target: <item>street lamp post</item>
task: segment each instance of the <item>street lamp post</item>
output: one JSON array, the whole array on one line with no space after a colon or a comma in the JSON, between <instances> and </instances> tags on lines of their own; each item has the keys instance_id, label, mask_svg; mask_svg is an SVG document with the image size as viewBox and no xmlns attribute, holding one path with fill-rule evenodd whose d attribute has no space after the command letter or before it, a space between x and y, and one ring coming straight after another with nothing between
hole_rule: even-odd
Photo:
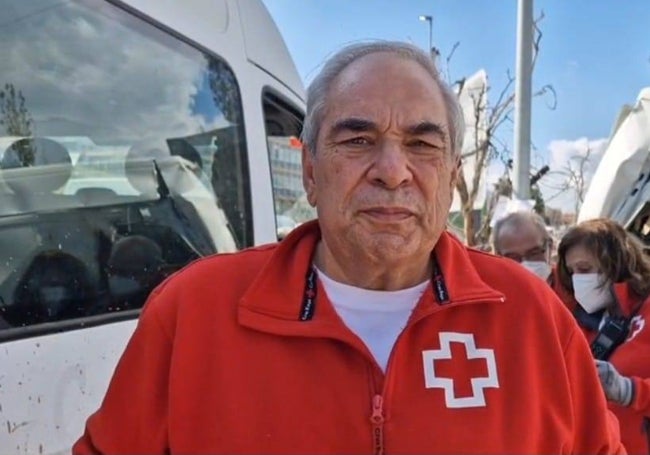
<instances>
[{"instance_id":1,"label":"street lamp post","mask_svg":"<svg viewBox=\"0 0 650 455\"><path fill-rule=\"evenodd\" d=\"M514 145L515 149L514 158L514 168L513 191L516 199L527 201L530 197L530 147L531 125L531 93L533 37L533 0L519 0L517 11L517 43L516 76L514 117Z\"/></svg>"},{"instance_id":2,"label":"street lamp post","mask_svg":"<svg viewBox=\"0 0 650 455\"><path fill-rule=\"evenodd\" d=\"M424 21L428 22L429 28L429 51L432 61L436 64L439 53L437 48L433 46L432 35L432 27L433 17L429 15L420 15L419 17L420 21Z\"/></svg>"},{"instance_id":3,"label":"street lamp post","mask_svg":"<svg viewBox=\"0 0 650 455\"><path fill-rule=\"evenodd\" d=\"M428 46L429 52L432 52L433 47L432 38L432 23L433 19L432 16L428 15L420 15L419 18L420 21L424 21L428 22L429 28L429 41Z\"/></svg>"}]
</instances>

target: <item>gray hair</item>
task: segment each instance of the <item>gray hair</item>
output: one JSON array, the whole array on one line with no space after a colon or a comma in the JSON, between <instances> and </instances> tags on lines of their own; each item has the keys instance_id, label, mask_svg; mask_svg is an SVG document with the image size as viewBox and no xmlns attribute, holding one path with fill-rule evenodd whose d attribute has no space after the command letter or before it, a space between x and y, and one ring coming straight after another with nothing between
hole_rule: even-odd
<instances>
[{"instance_id":1,"label":"gray hair","mask_svg":"<svg viewBox=\"0 0 650 455\"><path fill-rule=\"evenodd\" d=\"M446 110L449 134L450 148L454 157L460 157L465 128L463 113L455 93L441 78L438 70L432 59L421 49L408 43L391 41L374 41L349 45L340 50L326 61L320 72L311 83L307 90L307 97L306 114L302 134L302 140L312 153L316 153L316 144L326 105L328 93L335 79L353 62L365 56L376 53L390 53L415 62L425 69L431 76L434 83L441 89Z\"/></svg>"},{"instance_id":2,"label":"gray hair","mask_svg":"<svg viewBox=\"0 0 650 455\"><path fill-rule=\"evenodd\" d=\"M546 228L546 224L543 218L535 212L521 211L510 213L503 218L497 221L493 229L492 236L492 246L495 253L500 255L500 248L498 248L498 240L501 233L506 227L515 230L520 229L527 225L533 225L542 236L545 242L552 240Z\"/></svg>"}]
</instances>

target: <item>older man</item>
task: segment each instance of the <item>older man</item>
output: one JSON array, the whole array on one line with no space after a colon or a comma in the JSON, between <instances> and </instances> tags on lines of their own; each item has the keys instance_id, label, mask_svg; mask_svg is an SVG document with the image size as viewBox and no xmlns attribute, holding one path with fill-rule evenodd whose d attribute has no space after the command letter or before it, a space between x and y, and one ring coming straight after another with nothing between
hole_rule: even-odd
<instances>
[{"instance_id":1,"label":"older man","mask_svg":"<svg viewBox=\"0 0 650 455\"><path fill-rule=\"evenodd\" d=\"M551 254L552 240L546 229L546 225L541 216L534 212L518 211L509 214L495 223L492 236L493 251L497 254L514 260L544 280L548 280L551 276L552 269L551 262Z\"/></svg>"},{"instance_id":2,"label":"older man","mask_svg":"<svg viewBox=\"0 0 650 455\"><path fill-rule=\"evenodd\" d=\"M571 291L565 288L559 280L557 268L551 264L552 239L546 229L546 225L541 216L533 212L519 211L508 214L496 223L492 233L492 249L496 254L510 259L518 263L543 280L545 280L568 309L573 312L577 307L577 303L574 298Z\"/></svg>"},{"instance_id":3,"label":"older man","mask_svg":"<svg viewBox=\"0 0 650 455\"><path fill-rule=\"evenodd\" d=\"M382 42L349 46L330 58L309 88L304 133L303 170L308 199L318 209L318 221L302 225L280 243L199 261L163 284L151 296L136 331L116 371L101 408L89 419L85 433L75 447L75 453L577 453L614 453L622 450L606 407L588 348L569 314L561 306L549 304L555 297L547 286L510 261L469 250L444 231L458 168L462 120L454 94L441 81L428 55L408 44Z\"/></svg>"}]
</instances>

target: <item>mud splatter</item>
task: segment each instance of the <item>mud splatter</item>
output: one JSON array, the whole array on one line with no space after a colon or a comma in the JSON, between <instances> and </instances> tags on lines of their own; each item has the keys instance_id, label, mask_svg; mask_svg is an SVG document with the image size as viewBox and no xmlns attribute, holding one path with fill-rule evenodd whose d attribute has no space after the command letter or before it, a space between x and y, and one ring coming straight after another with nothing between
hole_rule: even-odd
<instances>
[{"instance_id":1,"label":"mud splatter","mask_svg":"<svg viewBox=\"0 0 650 455\"><path fill-rule=\"evenodd\" d=\"M19 429L28 425L30 423L26 421L19 423L13 423L9 421L7 421L7 426L8 432L9 434L13 433Z\"/></svg>"}]
</instances>

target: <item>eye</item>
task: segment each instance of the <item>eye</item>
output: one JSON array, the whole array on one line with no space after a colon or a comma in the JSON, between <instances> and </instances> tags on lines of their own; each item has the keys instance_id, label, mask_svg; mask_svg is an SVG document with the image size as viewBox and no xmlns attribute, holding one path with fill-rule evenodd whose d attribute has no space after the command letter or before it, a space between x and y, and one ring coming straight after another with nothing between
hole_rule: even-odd
<instances>
[{"instance_id":1,"label":"eye","mask_svg":"<svg viewBox=\"0 0 650 455\"><path fill-rule=\"evenodd\" d=\"M413 140L408 143L409 146L422 147L432 147L433 145L425 141L420 139L415 139L417 140Z\"/></svg>"},{"instance_id":2,"label":"eye","mask_svg":"<svg viewBox=\"0 0 650 455\"><path fill-rule=\"evenodd\" d=\"M520 255L513 253L507 253L503 254L503 256L508 259L512 260L516 262L521 262L522 259Z\"/></svg>"},{"instance_id":3,"label":"eye","mask_svg":"<svg viewBox=\"0 0 650 455\"><path fill-rule=\"evenodd\" d=\"M414 139L405 144L411 149L422 152L427 152L429 153L438 151L443 149L442 145L436 143L432 141L421 139Z\"/></svg>"},{"instance_id":4,"label":"eye","mask_svg":"<svg viewBox=\"0 0 650 455\"><path fill-rule=\"evenodd\" d=\"M346 145L359 146L370 145L371 143L370 139L360 136L342 140L341 142Z\"/></svg>"},{"instance_id":5,"label":"eye","mask_svg":"<svg viewBox=\"0 0 650 455\"><path fill-rule=\"evenodd\" d=\"M584 263L580 263L578 264L574 264L572 268L569 270L572 270L574 274L584 274L591 273L595 271L593 266L589 264Z\"/></svg>"}]
</instances>

